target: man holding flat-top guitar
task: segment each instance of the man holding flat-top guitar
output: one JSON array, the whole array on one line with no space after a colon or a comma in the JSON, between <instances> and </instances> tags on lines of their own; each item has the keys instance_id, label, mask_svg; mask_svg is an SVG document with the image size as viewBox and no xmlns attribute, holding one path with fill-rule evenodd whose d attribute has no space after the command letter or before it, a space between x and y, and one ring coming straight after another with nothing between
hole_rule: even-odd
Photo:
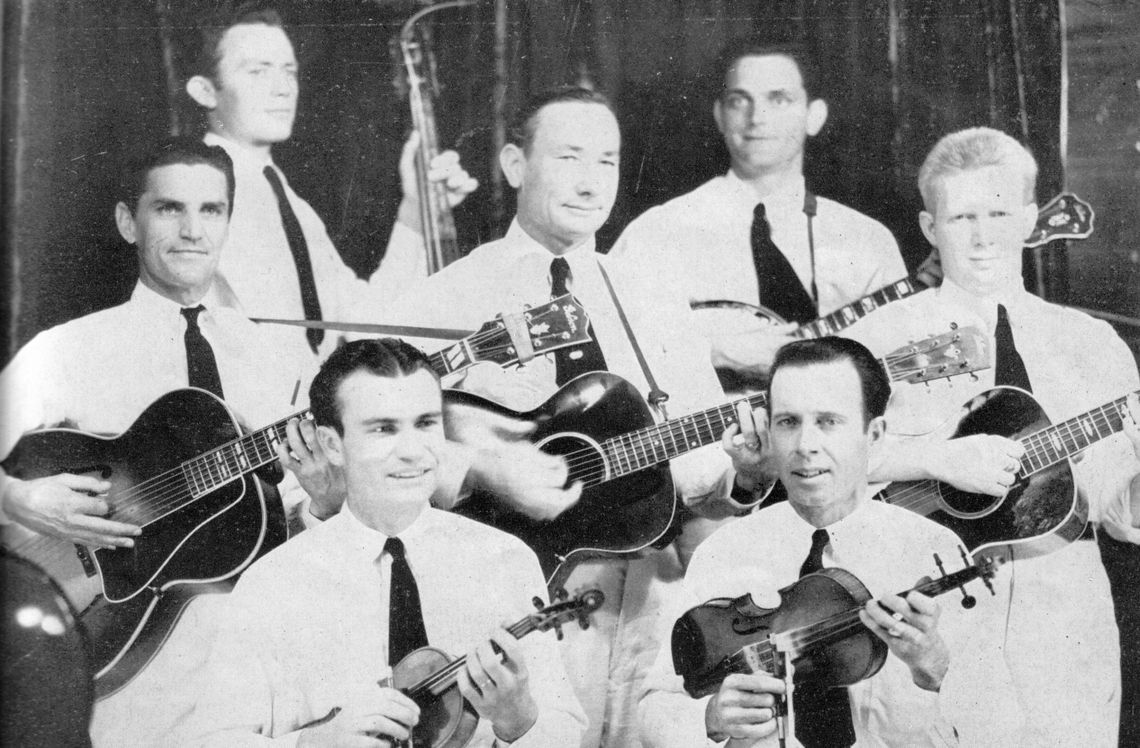
<instances>
[{"instance_id":1,"label":"man holding flat-top guitar","mask_svg":"<svg viewBox=\"0 0 1140 748\"><path fill-rule=\"evenodd\" d=\"M918 175L925 208L919 222L927 238L939 249L945 276L941 287L886 306L851 327L848 334L877 352L892 348L904 337L952 322L991 331L996 355L995 366L973 379L962 377L918 387L899 385L887 415L890 435L932 434L919 439L894 438L870 473L872 480L936 480L942 485L890 485L884 500L920 511L955 529L972 546L1013 559L1011 575L997 589L1007 607L993 624L1006 632L1005 653L1027 721L1020 745L1116 745L1120 700L1118 635L1108 582L1096 540L1097 532L1110 547L1140 539L1140 462L1126 439L1113 435L1128 427L1125 396L1140 388L1136 362L1123 341L1105 323L1031 295L1022 287L1022 245L1037 216L1034 194L1037 167L1032 155L1014 139L993 129L977 128L948 135L932 149Z\"/></svg>"}]
</instances>

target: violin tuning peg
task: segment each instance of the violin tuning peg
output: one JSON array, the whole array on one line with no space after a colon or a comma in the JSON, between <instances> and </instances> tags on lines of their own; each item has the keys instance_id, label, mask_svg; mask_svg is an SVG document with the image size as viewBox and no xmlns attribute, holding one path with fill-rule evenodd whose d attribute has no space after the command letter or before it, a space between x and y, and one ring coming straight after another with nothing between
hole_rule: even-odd
<instances>
[{"instance_id":1,"label":"violin tuning peg","mask_svg":"<svg viewBox=\"0 0 1140 748\"><path fill-rule=\"evenodd\" d=\"M535 595L532 599L532 603L537 610L541 610L545 607L542 599Z\"/></svg>"},{"instance_id":2,"label":"violin tuning peg","mask_svg":"<svg viewBox=\"0 0 1140 748\"><path fill-rule=\"evenodd\" d=\"M561 641L564 637L561 624L556 622L553 625L557 641Z\"/></svg>"},{"instance_id":3,"label":"violin tuning peg","mask_svg":"<svg viewBox=\"0 0 1140 748\"><path fill-rule=\"evenodd\" d=\"M578 617L578 622L581 629L585 630L589 628L589 618L585 613L581 613Z\"/></svg>"}]
</instances>

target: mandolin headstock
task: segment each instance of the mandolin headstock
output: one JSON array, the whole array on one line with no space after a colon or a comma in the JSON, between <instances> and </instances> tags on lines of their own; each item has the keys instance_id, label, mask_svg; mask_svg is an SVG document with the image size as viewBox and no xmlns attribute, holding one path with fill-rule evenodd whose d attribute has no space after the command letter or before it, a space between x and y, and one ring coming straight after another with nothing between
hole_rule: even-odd
<instances>
[{"instance_id":1,"label":"mandolin headstock","mask_svg":"<svg viewBox=\"0 0 1140 748\"><path fill-rule=\"evenodd\" d=\"M1086 239L1093 233L1095 214L1091 206L1072 193L1061 193L1040 208L1037 222L1032 232L1025 242L1025 246L1031 248L1038 247L1058 239Z\"/></svg>"}]
</instances>

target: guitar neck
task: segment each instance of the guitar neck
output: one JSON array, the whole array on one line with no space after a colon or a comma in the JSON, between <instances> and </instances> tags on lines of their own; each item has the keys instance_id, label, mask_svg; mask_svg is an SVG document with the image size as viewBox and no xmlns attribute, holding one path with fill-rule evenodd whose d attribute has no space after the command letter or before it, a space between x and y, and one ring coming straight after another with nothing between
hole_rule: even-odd
<instances>
[{"instance_id":1,"label":"guitar neck","mask_svg":"<svg viewBox=\"0 0 1140 748\"><path fill-rule=\"evenodd\" d=\"M584 477L583 482L588 486L651 467L699 448L718 442L726 429L737 422L736 406L746 402L753 409L767 407L766 393L757 393L703 411L667 421L661 424L610 438L602 446L612 473L607 477L600 474ZM882 360L893 382L908 377L922 365L916 363L914 355L898 354Z\"/></svg>"},{"instance_id":2,"label":"guitar neck","mask_svg":"<svg viewBox=\"0 0 1140 748\"><path fill-rule=\"evenodd\" d=\"M1072 456L1104 438L1120 432L1123 428L1123 416L1127 395L1063 422L1050 426L1020 440L1025 452L1021 459L1020 475L1024 477L1045 469Z\"/></svg>"},{"instance_id":3,"label":"guitar neck","mask_svg":"<svg viewBox=\"0 0 1140 748\"><path fill-rule=\"evenodd\" d=\"M286 426L293 419L312 419L311 410L303 410L258 430L231 441L181 464L180 468L187 481L194 498L199 498L231 482L276 460L276 446L287 441ZM473 364L471 350L465 339L429 356L432 368L440 376Z\"/></svg>"},{"instance_id":4,"label":"guitar neck","mask_svg":"<svg viewBox=\"0 0 1140 748\"><path fill-rule=\"evenodd\" d=\"M827 315L799 327L792 335L797 338L817 338L835 334L853 324L872 312L889 303L900 300L923 290L925 286L916 280L904 278L853 302Z\"/></svg>"}]
</instances>

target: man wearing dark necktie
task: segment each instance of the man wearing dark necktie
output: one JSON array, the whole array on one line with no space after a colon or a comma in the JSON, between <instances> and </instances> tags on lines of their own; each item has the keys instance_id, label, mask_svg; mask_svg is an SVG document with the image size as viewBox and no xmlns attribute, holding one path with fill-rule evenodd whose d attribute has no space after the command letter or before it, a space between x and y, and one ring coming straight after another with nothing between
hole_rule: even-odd
<instances>
[{"instance_id":1,"label":"man wearing dark necktie","mask_svg":"<svg viewBox=\"0 0 1140 748\"><path fill-rule=\"evenodd\" d=\"M971 418L982 432L951 440L941 428L928 437L900 436L871 473L874 481L937 479L958 489L994 497L995 505L1018 516L1035 517L1039 502L1057 502L1064 512L1079 499L1087 509L1088 529L1073 542L1060 543L1045 553L1020 544L1009 580L996 587L1003 608L995 625L1005 632L1004 653L1024 713L1025 727L1014 743L1023 746L1056 745L1112 746L1136 744L1140 736L1140 652L1134 579L1140 564L1140 490L1140 462L1124 439L1108 437L1094 441L1065 463L1073 481L1062 488L1008 491L1018 480L1025 448L1022 438L1005 438L1015 419L991 412ZM893 433L928 434L943 421L952 430L971 403L978 403L995 385L1011 385L1029 391L1052 424L1068 422L1140 388L1135 356L1107 323L1027 292L1022 273L1024 242L1037 220L1037 164L1028 149L1005 133L989 128L971 128L946 135L931 149L919 171L918 186L925 205L918 222L929 242L939 250L944 276L942 285L881 308L847 331L880 356L915 337L955 324L993 331L994 363L992 370L928 385L898 384L887 415ZM1025 535L1056 539L1047 519ZM1077 432L1094 434L1096 418L1078 420ZM1065 702L1067 718L1057 720L1056 703ZM1128 685L1121 700L1121 673Z\"/></svg>"},{"instance_id":2,"label":"man wearing dark necktie","mask_svg":"<svg viewBox=\"0 0 1140 748\"><path fill-rule=\"evenodd\" d=\"M428 644L449 656L467 654L456 670L458 693L479 716L471 739L474 745L510 745L516 748L577 748L585 720L566 679L553 635L538 633L519 640L501 625L534 612L530 597L545 597L545 585L535 554L510 535L431 506L445 444L440 383L425 355L401 340L375 339L347 343L326 360L309 395L323 448L346 475L347 497L342 512L248 568L230 598L231 615L216 641L199 690L201 697L184 740L191 744L218 747L243 744L256 737L294 740L298 746L365 745L407 740L413 727L422 727L416 746L443 731L447 712L415 703L404 691L443 667L399 668L408 654Z\"/></svg>"},{"instance_id":3,"label":"man wearing dark necktie","mask_svg":"<svg viewBox=\"0 0 1140 748\"><path fill-rule=\"evenodd\" d=\"M420 223L413 163L416 141L406 142L399 166L403 196L386 246L374 252L384 259L366 281L344 263L321 218L294 189L272 159L272 146L290 139L297 111L301 77L293 46L278 12L264 8L234 7L224 2L213 17L203 18L198 28L186 30L185 89L191 100L200 106L207 125L206 143L223 147L234 161L238 199L231 223L228 245L220 265L220 300L251 317L374 322L385 305L411 281L426 275L426 257ZM460 166L456 152L448 150L433 159L428 179L445 184L451 204L457 204L478 185ZM336 337L317 330L282 329L276 332L286 338L305 338L312 349L327 355Z\"/></svg>"},{"instance_id":4,"label":"man wearing dark necktie","mask_svg":"<svg viewBox=\"0 0 1140 748\"><path fill-rule=\"evenodd\" d=\"M796 729L786 729L788 744L817 748L845 748L852 746L941 746L956 729L969 736L983 727L1000 737L1003 724L990 712L1009 707L1016 714L1010 691L1003 688L996 637L976 630L968 612L951 600L942 604L915 591L900 597L897 593L915 586L924 574L937 574L933 552L945 559L956 557L960 540L952 532L916 514L871 499L866 469L882 446L885 426L882 416L891 390L881 365L859 343L832 337L787 344L776 356L768 393L768 434L759 446L726 444L740 470L756 470L755 455L763 451L788 491L788 501L766 507L716 532L697 549L685 577L684 589L661 624L667 628L687 609L715 598L735 598L748 593L762 608L778 607L781 591L806 575L841 567L865 585L871 599L863 606L851 601L860 621L889 651L880 671L846 688L808 678L796 684L788 706L784 679L767 672L737 672L726 677L713 697L690 699L675 673L672 652L664 650L648 681L641 711L645 745L654 747L703 745L705 740L739 739L739 745L774 745L779 720L789 709ZM821 615L809 608L783 609L784 620L815 621ZM989 703L979 704L977 692L984 692Z\"/></svg>"}]
</instances>

